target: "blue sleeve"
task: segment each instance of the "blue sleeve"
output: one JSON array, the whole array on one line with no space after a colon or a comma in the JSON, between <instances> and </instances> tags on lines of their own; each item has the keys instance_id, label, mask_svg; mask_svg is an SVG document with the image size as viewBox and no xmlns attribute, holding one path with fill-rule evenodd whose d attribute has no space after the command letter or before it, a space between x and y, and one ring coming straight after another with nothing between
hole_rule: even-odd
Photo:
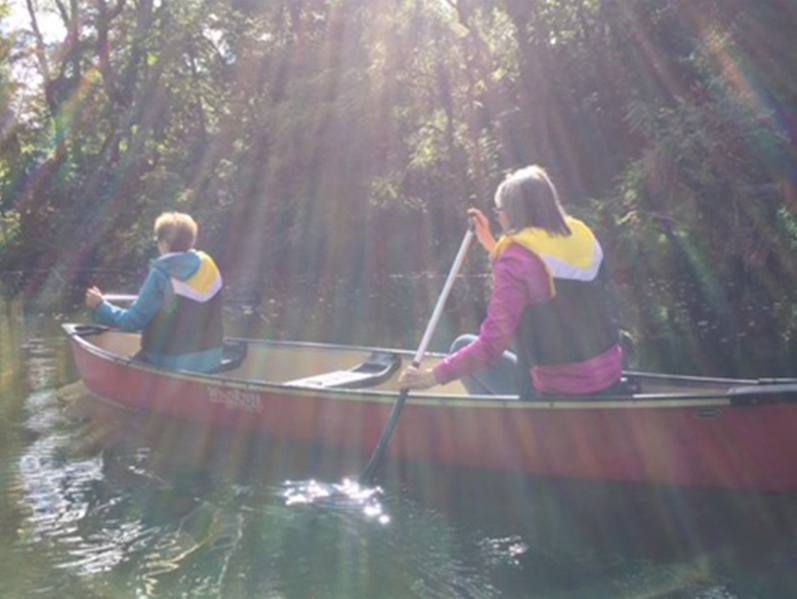
<instances>
[{"instance_id":1,"label":"blue sleeve","mask_svg":"<svg viewBox=\"0 0 797 599\"><path fill-rule=\"evenodd\" d=\"M147 279L139 291L136 301L127 309L120 308L106 301L101 302L94 310L94 318L97 323L112 327L127 332L141 331L147 325L157 312L165 297L166 287L169 283L168 276L154 269L149 272Z\"/></svg>"}]
</instances>

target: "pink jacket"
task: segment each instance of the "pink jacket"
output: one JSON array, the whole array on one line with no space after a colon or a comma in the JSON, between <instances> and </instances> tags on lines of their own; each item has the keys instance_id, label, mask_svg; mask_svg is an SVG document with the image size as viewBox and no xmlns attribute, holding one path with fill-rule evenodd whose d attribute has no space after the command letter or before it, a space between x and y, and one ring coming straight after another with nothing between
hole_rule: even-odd
<instances>
[{"instance_id":1,"label":"pink jacket","mask_svg":"<svg viewBox=\"0 0 797 599\"><path fill-rule=\"evenodd\" d=\"M513 244L502 253L493 264L493 286L486 317L481 325L478 339L435 366L434 375L439 384L443 384L479 370L488 366L510 347L527 306L551 300L550 282L545 267L538 257L519 245ZM535 366L531 368L530 375L534 388L540 393L577 395L594 393L608 388L620 379L622 370L622 350L618 344L602 354L584 362L556 365Z\"/></svg>"}]
</instances>

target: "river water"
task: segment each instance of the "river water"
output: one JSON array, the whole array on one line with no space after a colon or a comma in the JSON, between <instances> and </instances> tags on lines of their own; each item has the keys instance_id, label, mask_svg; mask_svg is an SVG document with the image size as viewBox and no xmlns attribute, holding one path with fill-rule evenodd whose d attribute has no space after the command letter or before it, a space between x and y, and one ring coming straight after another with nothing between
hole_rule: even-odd
<instances>
[{"instance_id":1,"label":"river water","mask_svg":"<svg viewBox=\"0 0 797 599\"><path fill-rule=\"evenodd\" d=\"M370 598L591 599L792 599L797 596L797 497L523 478L518 476L444 470L428 465L387 465L378 488L360 489L347 482L337 460L316 448L305 449L133 417L100 404L80 389L57 314L26 314L18 304L0 303L0 598L163 598L366 599Z\"/></svg>"}]
</instances>

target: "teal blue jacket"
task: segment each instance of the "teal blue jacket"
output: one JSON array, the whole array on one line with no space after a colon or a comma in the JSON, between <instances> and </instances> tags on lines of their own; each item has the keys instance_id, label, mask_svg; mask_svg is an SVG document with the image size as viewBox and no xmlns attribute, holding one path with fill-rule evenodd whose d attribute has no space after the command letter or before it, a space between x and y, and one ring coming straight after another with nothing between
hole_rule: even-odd
<instances>
[{"instance_id":1,"label":"teal blue jacket","mask_svg":"<svg viewBox=\"0 0 797 599\"><path fill-rule=\"evenodd\" d=\"M170 289L172 278L182 282L189 279L200 269L200 258L198 253L194 251L166 254L151 262L149 274L138 293L136 301L127 309L121 308L103 300L94 310L94 318L97 323L128 332L138 332L144 330L160 310ZM144 358L147 363L172 370L184 370L200 372L211 372L221 364L222 354L222 346L201 351L174 355L145 353Z\"/></svg>"}]
</instances>

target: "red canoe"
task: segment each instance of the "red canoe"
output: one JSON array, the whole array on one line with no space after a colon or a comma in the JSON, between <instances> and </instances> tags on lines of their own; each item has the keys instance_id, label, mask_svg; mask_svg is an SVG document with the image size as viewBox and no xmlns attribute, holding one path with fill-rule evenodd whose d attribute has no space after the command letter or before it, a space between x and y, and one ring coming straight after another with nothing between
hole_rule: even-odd
<instances>
[{"instance_id":1,"label":"red canoe","mask_svg":"<svg viewBox=\"0 0 797 599\"><path fill-rule=\"evenodd\" d=\"M410 395L388 448L387 457L460 467L522 471L530 475L773 491L797 491L797 379L745 380L629 373L640 388L632 397L553 398L528 403L509 396L468 396L458 382ZM139 346L139 336L92 325L65 325L80 376L89 390L106 401L132 410L255 430L274 438L364 454L363 464L376 445L397 396L396 371L400 358L411 362L412 352L347 346L235 339L230 342L239 355L214 375L164 371L131 359Z\"/></svg>"}]
</instances>

